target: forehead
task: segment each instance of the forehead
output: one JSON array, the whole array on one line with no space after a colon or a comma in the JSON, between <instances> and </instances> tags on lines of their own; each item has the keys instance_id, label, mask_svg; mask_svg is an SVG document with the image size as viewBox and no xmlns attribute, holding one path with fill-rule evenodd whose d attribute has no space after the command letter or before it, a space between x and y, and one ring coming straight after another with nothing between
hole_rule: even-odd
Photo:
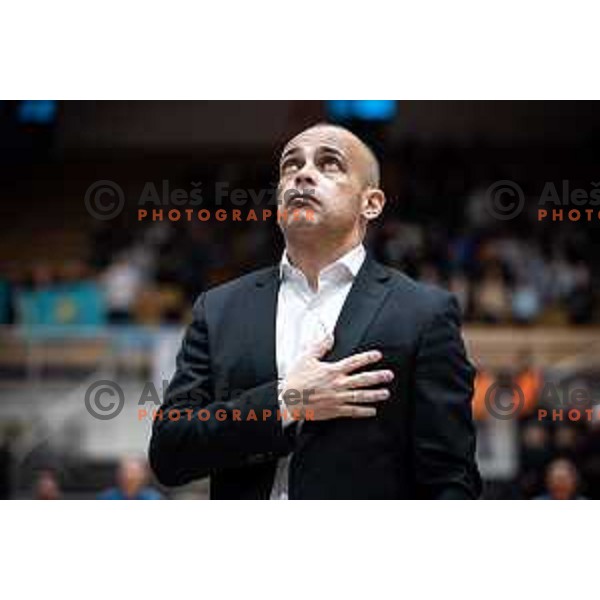
<instances>
[{"instance_id":1,"label":"forehead","mask_svg":"<svg viewBox=\"0 0 600 600\"><path fill-rule=\"evenodd\" d=\"M299 134L287 143L281 155L294 151L313 151L320 147L327 147L336 149L349 156L355 154L357 147L356 141L346 132L334 128L326 127L320 127L307 130Z\"/></svg>"}]
</instances>

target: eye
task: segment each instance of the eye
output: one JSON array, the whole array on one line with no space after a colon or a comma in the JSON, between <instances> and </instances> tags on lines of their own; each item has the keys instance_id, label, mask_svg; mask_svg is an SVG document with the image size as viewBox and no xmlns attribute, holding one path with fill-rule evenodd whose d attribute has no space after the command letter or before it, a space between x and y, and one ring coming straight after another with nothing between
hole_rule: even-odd
<instances>
[{"instance_id":1,"label":"eye","mask_svg":"<svg viewBox=\"0 0 600 600\"><path fill-rule=\"evenodd\" d=\"M282 174L287 175L291 174L295 172L299 169L299 165L297 159L290 159L283 162L280 168Z\"/></svg>"},{"instance_id":2,"label":"eye","mask_svg":"<svg viewBox=\"0 0 600 600\"><path fill-rule=\"evenodd\" d=\"M333 156L326 156L322 159L321 164L323 170L328 171L338 171L342 170L342 166L341 162L337 157Z\"/></svg>"}]
</instances>

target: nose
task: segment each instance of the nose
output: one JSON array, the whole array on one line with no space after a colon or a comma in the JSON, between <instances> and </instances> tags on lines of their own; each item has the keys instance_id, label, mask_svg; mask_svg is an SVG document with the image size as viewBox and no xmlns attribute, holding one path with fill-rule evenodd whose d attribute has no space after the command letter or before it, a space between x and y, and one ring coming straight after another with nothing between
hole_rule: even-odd
<instances>
[{"instance_id":1,"label":"nose","mask_svg":"<svg viewBox=\"0 0 600 600\"><path fill-rule=\"evenodd\" d=\"M296 174L294 179L295 187L299 190L304 190L307 188L312 188L316 187L316 178L314 172L314 168L310 164L306 163Z\"/></svg>"}]
</instances>

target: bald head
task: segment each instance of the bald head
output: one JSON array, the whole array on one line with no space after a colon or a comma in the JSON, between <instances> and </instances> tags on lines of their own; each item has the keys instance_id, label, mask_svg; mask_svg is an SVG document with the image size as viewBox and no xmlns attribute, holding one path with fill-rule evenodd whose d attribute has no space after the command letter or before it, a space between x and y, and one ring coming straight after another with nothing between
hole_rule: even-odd
<instances>
[{"instance_id":1,"label":"bald head","mask_svg":"<svg viewBox=\"0 0 600 600\"><path fill-rule=\"evenodd\" d=\"M323 144L343 147L356 164L359 173L365 187L380 188L380 170L379 163L371 148L352 132L340 126L323 123L319 123L304 130L287 143L281 156L283 156L297 145L301 145L307 139L313 140L317 139Z\"/></svg>"}]
</instances>

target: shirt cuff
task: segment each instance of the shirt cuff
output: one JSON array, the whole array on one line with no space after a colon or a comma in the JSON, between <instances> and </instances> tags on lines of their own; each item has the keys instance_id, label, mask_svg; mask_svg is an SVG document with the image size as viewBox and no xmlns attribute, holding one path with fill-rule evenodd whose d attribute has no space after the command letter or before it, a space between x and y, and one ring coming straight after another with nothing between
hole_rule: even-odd
<instances>
[{"instance_id":1,"label":"shirt cuff","mask_svg":"<svg viewBox=\"0 0 600 600\"><path fill-rule=\"evenodd\" d=\"M290 410L285 403L283 397L283 393L284 383L282 379L278 384L278 402L281 415L282 424L284 429L294 422L294 418L293 418Z\"/></svg>"}]
</instances>

